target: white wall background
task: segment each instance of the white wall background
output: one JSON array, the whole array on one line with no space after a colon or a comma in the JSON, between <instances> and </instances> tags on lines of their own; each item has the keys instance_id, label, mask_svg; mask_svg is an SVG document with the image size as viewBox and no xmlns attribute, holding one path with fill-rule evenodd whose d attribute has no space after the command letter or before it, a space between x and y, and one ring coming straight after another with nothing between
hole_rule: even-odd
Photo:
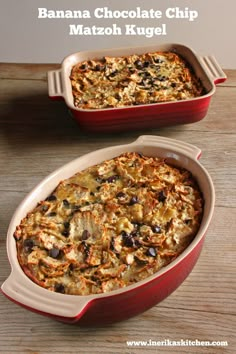
<instances>
[{"instance_id":1,"label":"white wall background","mask_svg":"<svg viewBox=\"0 0 236 354\"><path fill-rule=\"evenodd\" d=\"M236 0L180 0L176 1L172 0L161 1L155 0L88 0L84 1L80 0L40 0L36 1L28 0L0 0L0 62L43 63L59 63L67 55L77 51L104 48L124 47L169 42L181 43L191 47L201 55L214 54L223 69L236 68ZM165 11L169 7L178 7L182 9L187 7L198 11L198 18L191 23L186 19L148 19L131 19L127 20L119 19L94 19L93 12L95 8L105 6L113 10L136 9L137 5L144 9L152 9ZM126 23L132 23L140 26L157 27L163 23L167 24L167 35L154 37L149 39L141 36L69 36L69 25L74 23L89 26L95 25L107 27L114 23L123 28ZM38 7L43 7L53 10L90 10L92 19L38 19Z\"/></svg>"}]
</instances>

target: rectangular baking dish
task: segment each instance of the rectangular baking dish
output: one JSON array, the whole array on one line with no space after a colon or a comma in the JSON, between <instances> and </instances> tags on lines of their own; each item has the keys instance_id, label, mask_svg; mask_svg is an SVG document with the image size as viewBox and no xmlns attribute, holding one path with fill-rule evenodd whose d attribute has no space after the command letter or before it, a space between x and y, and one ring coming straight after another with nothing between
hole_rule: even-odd
<instances>
[{"instance_id":1,"label":"rectangular baking dish","mask_svg":"<svg viewBox=\"0 0 236 354\"><path fill-rule=\"evenodd\" d=\"M64 59L59 70L48 71L48 89L49 97L53 99L64 99L66 104L73 116L82 128L89 131L96 132L106 132L134 130L146 128L154 128L171 125L193 123L199 121L205 117L207 113L212 95L214 94L216 88L216 84L226 81L226 76L217 62L214 56L199 56L190 48L180 44L164 44L156 46L116 49L94 51L78 52L68 56ZM107 56L125 56L133 54L141 54L158 51L172 51L184 58L193 70L195 74L200 80L205 90L206 94L200 97L184 100L125 107L87 110L76 108L74 105L70 76L71 70L74 65L85 60L98 59Z\"/></svg>"}]
</instances>

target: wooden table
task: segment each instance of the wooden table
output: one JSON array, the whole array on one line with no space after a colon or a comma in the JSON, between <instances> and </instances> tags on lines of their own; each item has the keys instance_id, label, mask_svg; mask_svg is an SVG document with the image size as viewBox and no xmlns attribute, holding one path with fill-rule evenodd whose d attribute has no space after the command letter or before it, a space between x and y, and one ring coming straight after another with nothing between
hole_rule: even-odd
<instances>
[{"instance_id":1,"label":"wooden table","mask_svg":"<svg viewBox=\"0 0 236 354\"><path fill-rule=\"evenodd\" d=\"M141 134L149 134L160 135L182 140L196 145L202 149L201 161L211 175L216 189L216 203L214 216L199 260L193 271L184 283L170 296L164 301L141 315L123 322L97 328L84 328L63 324L30 312L14 304L0 294L0 353L8 354L19 353L112 353L204 353L236 353L236 220L235 216L236 204L235 182L236 166L236 71L226 70L229 79L218 87L212 100L208 114L202 121L194 124L138 132L134 131L113 135L101 135L93 136L82 132L68 114L67 109L63 102L51 102L47 96L46 72L59 65L42 65L0 64L0 190L1 194L0 213L0 285L10 273L5 244L7 230L12 214L23 197L43 178L58 167L79 156L99 148L131 142ZM128 347L127 341L168 341L189 340L210 341L227 341L229 346L213 347L170 347L166 346Z\"/></svg>"}]
</instances>

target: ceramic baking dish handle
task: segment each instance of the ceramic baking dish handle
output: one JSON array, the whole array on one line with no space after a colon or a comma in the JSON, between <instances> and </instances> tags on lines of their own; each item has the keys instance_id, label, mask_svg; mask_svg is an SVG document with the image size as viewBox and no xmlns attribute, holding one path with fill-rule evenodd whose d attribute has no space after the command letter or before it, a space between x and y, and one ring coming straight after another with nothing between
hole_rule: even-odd
<instances>
[{"instance_id":1,"label":"ceramic baking dish handle","mask_svg":"<svg viewBox=\"0 0 236 354\"><path fill-rule=\"evenodd\" d=\"M207 56L199 57L202 65L208 74L211 80L212 81L216 84L224 82L227 78L227 77L221 68L217 61L215 57L211 55Z\"/></svg>"},{"instance_id":2,"label":"ceramic baking dish handle","mask_svg":"<svg viewBox=\"0 0 236 354\"><path fill-rule=\"evenodd\" d=\"M57 316L65 318L75 318L78 320L86 311L91 302L84 296L76 297L72 295L59 294L54 292L50 293L50 298L47 294L48 290L40 287L36 284L32 282L26 276L12 270L11 274L4 282L1 287L3 294L13 301L24 307L29 308L37 312L51 316ZM65 299L65 295L69 297L69 299Z\"/></svg>"},{"instance_id":3,"label":"ceramic baking dish handle","mask_svg":"<svg viewBox=\"0 0 236 354\"><path fill-rule=\"evenodd\" d=\"M63 98L64 94L63 88L62 77L62 73L60 69L58 70L53 70L48 72L48 89L49 97L54 98Z\"/></svg>"},{"instance_id":4,"label":"ceramic baking dish handle","mask_svg":"<svg viewBox=\"0 0 236 354\"><path fill-rule=\"evenodd\" d=\"M146 145L144 144L155 146L156 143L158 147L162 147L166 149L173 150L189 156L194 159L198 160L200 158L201 154L201 150L197 147L188 143L184 142L159 136L147 135L143 135L138 138L134 143L135 144L139 144Z\"/></svg>"}]
</instances>

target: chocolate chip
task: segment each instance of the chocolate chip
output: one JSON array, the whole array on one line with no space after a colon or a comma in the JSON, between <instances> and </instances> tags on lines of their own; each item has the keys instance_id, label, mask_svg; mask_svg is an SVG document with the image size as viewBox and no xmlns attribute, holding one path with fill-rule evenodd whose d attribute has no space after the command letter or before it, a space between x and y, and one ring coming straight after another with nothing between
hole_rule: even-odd
<instances>
[{"instance_id":1,"label":"chocolate chip","mask_svg":"<svg viewBox=\"0 0 236 354\"><path fill-rule=\"evenodd\" d=\"M121 97L119 93L116 93L114 97L119 101L121 100Z\"/></svg>"},{"instance_id":2,"label":"chocolate chip","mask_svg":"<svg viewBox=\"0 0 236 354\"><path fill-rule=\"evenodd\" d=\"M61 251L57 248L53 248L49 250L49 256L53 258L57 258L59 256L60 252Z\"/></svg>"},{"instance_id":3,"label":"chocolate chip","mask_svg":"<svg viewBox=\"0 0 236 354\"><path fill-rule=\"evenodd\" d=\"M57 213L55 212L51 212L46 215L49 217L53 217L57 215Z\"/></svg>"},{"instance_id":4,"label":"chocolate chip","mask_svg":"<svg viewBox=\"0 0 236 354\"><path fill-rule=\"evenodd\" d=\"M53 201L57 200L57 197L55 195L51 195L47 197L46 200L47 201Z\"/></svg>"},{"instance_id":5,"label":"chocolate chip","mask_svg":"<svg viewBox=\"0 0 236 354\"><path fill-rule=\"evenodd\" d=\"M71 234L70 233L68 229L66 229L62 231L62 235L65 237L67 237Z\"/></svg>"},{"instance_id":6,"label":"chocolate chip","mask_svg":"<svg viewBox=\"0 0 236 354\"><path fill-rule=\"evenodd\" d=\"M158 194L158 201L160 202L164 202L165 201L167 197L164 191L160 191Z\"/></svg>"},{"instance_id":7,"label":"chocolate chip","mask_svg":"<svg viewBox=\"0 0 236 354\"><path fill-rule=\"evenodd\" d=\"M69 268L70 271L73 271L76 267L76 265L72 263L70 263Z\"/></svg>"},{"instance_id":8,"label":"chocolate chip","mask_svg":"<svg viewBox=\"0 0 236 354\"><path fill-rule=\"evenodd\" d=\"M116 250L114 246L114 238L113 237L111 238L110 247L111 251L116 252Z\"/></svg>"},{"instance_id":9,"label":"chocolate chip","mask_svg":"<svg viewBox=\"0 0 236 354\"><path fill-rule=\"evenodd\" d=\"M146 70L143 74L143 76L146 80L146 78L150 78L151 76L152 75L148 72Z\"/></svg>"},{"instance_id":10,"label":"chocolate chip","mask_svg":"<svg viewBox=\"0 0 236 354\"><path fill-rule=\"evenodd\" d=\"M83 240L87 240L90 236L90 234L88 230L84 230L82 233L81 238Z\"/></svg>"},{"instance_id":11,"label":"chocolate chip","mask_svg":"<svg viewBox=\"0 0 236 354\"><path fill-rule=\"evenodd\" d=\"M137 152L137 155L141 158L143 158L143 154L141 152Z\"/></svg>"},{"instance_id":12,"label":"chocolate chip","mask_svg":"<svg viewBox=\"0 0 236 354\"><path fill-rule=\"evenodd\" d=\"M171 87L175 88L177 85L175 82L172 82L171 85Z\"/></svg>"},{"instance_id":13,"label":"chocolate chip","mask_svg":"<svg viewBox=\"0 0 236 354\"><path fill-rule=\"evenodd\" d=\"M121 199L125 198L126 194L125 193L121 191L122 192L120 192L116 194L116 198Z\"/></svg>"},{"instance_id":14,"label":"chocolate chip","mask_svg":"<svg viewBox=\"0 0 236 354\"><path fill-rule=\"evenodd\" d=\"M154 62L159 64L163 63L163 60L159 58L154 58Z\"/></svg>"},{"instance_id":15,"label":"chocolate chip","mask_svg":"<svg viewBox=\"0 0 236 354\"><path fill-rule=\"evenodd\" d=\"M143 68L143 64L142 63L139 59L134 62L135 66L139 69L142 69Z\"/></svg>"},{"instance_id":16,"label":"chocolate chip","mask_svg":"<svg viewBox=\"0 0 236 354\"><path fill-rule=\"evenodd\" d=\"M23 246L26 252L28 253L32 252L33 246L34 248L35 243L33 239L25 239L23 243Z\"/></svg>"},{"instance_id":17,"label":"chocolate chip","mask_svg":"<svg viewBox=\"0 0 236 354\"><path fill-rule=\"evenodd\" d=\"M133 225L135 229L139 229L142 224L135 221L136 222L131 222Z\"/></svg>"},{"instance_id":18,"label":"chocolate chip","mask_svg":"<svg viewBox=\"0 0 236 354\"><path fill-rule=\"evenodd\" d=\"M95 71L102 71L103 69L104 68L100 65L98 63L95 67Z\"/></svg>"},{"instance_id":19,"label":"chocolate chip","mask_svg":"<svg viewBox=\"0 0 236 354\"><path fill-rule=\"evenodd\" d=\"M133 230L132 232L131 230L130 236L133 237L137 237L138 235L138 234L137 230Z\"/></svg>"},{"instance_id":20,"label":"chocolate chip","mask_svg":"<svg viewBox=\"0 0 236 354\"><path fill-rule=\"evenodd\" d=\"M172 223L172 219L166 223L165 226L165 232L167 233L171 227Z\"/></svg>"},{"instance_id":21,"label":"chocolate chip","mask_svg":"<svg viewBox=\"0 0 236 354\"><path fill-rule=\"evenodd\" d=\"M134 204L138 203L138 199L137 196L133 196L130 200L130 205L134 205Z\"/></svg>"},{"instance_id":22,"label":"chocolate chip","mask_svg":"<svg viewBox=\"0 0 236 354\"><path fill-rule=\"evenodd\" d=\"M108 183L112 183L116 181L119 177L116 175L115 175L108 177L107 180Z\"/></svg>"},{"instance_id":23,"label":"chocolate chip","mask_svg":"<svg viewBox=\"0 0 236 354\"><path fill-rule=\"evenodd\" d=\"M141 243L136 239L134 239L133 246L133 248L139 248L141 245Z\"/></svg>"},{"instance_id":24,"label":"chocolate chip","mask_svg":"<svg viewBox=\"0 0 236 354\"><path fill-rule=\"evenodd\" d=\"M65 229L69 229L70 225L70 222L64 222L64 224L63 224Z\"/></svg>"},{"instance_id":25,"label":"chocolate chip","mask_svg":"<svg viewBox=\"0 0 236 354\"><path fill-rule=\"evenodd\" d=\"M167 80L167 77L163 75L159 75L158 77L157 75L157 78L159 81L163 81Z\"/></svg>"},{"instance_id":26,"label":"chocolate chip","mask_svg":"<svg viewBox=\"0 0 236 354\"><path fill-rule=\"evenodd\" d=\"M69 207L70 204L69 203L67 199L65 199L63 200L63 204L65 207Z\"/></svg>"},{"instance_id":27,"label":"chocolate chip","mask_svg":"<svg viewBox=\"0 0 236 354\"><path fill-rule=\"evenodd\" d=\"M160 233L161 231L161 227L157 225L153 225L155 226L152 226L152 231L155 233Z\"/></svg>"},{"instance_id":28,"label":"chocolate chip","mask_svg":"<svg viewBox=\"0 0 236 354\"><path fill-rule=\"evenodd\" d=\"M147 251L147 255L152 257L156 257L157 253L156 248L152 247L150 247Z\"/></svg>"},{"instance_id":29,"label":"chocolate chip","mask_svg":"<svg viewBox=\"0 0 236 354\"><path fill-rule=\"evenodd\" d=\"M54 287L55 291L56 292L64 294L65 293L65 289L64 285L60 283L56 283Z\"/></svg>"},{"instance_id":30,"label":"chocolate chip","mask_svg":"<svg viewBox=\"0 0 236 354\"><path fill-rule=\"evenodd\" d=\"M73 209L74 212L79 211L81 207L80 205L73 205L72 209Z\"/></svg>"},{"instance_id":31,"label":"chocolate chip","mask_svg":"<svg viewBox=\"0 0 236 354\"><path fill-rule=\"evenodd\" d=\"M41 209L43 212L47 212L49 208L49 206L47 205L42 205Z\"/></svg>"},{"instance_id":32,"label":"chocolate chip","mask_svg":"<svg viewBox=\"0 0 236 354\"><path fill-rule=\"evenodd\" d=\"M122 231L121 236L122 234L123 245L129 247L135 248L140 246L140 242L135 238L133 237L137 236L136 232L130 233L129 235L126 231Z\"/></svg>"},{"instance_id":33,"label":"chocolate chip","mask_svg":"<svg viewBox=\"0 0 236 354\"><path fill-rule=\"evenodd\" d=\"M186 219L185 222L186 225L190 225L192 221L192 219Z\"/></svg>"},{"instance_id":34,"label":"chocolate chip","mask_svg":"<svg viewBox=\"0 0 236 354\"><path fill-rule=\"evenodd\" d=\"M104 181L101 177L96 177L95 181L96 179L96 182L101 183L105 182Z\"/></svg>"},{"instance_id":35,"label":"chocolate chip","mask_svg":"<svg viewBox=\"0 0 236 354\"><path fill-rule=\"evenodd\" d=\"M123 241L123 245L129 247L134 247L135 244L134 243L133 237L129 234L126 233L125 235L123 232L122 237Z\"/></svg>"},{"instance_id":36,"label":"chocolate chip","mask_svg":"<svg viewBox=\"0 0 236 354\"><path fill-rule=\"evenodd\" d=\"M134 258L137 264L141 266L142 266L148 263L148 260L138 258L137 256L134 256Z\"/></svg>"},{"instance_id":37,"label":"chocolate chip","mask_svg":"<svg viewBox=\"0 0 236 354\"><path fill-rule=\"evenodd\" d=\"M150 64L150 62L146 60L147 61L144 61L143 65L144 67L148 67Z\"/></svg>"},{"instance_id":38,"label":"chocolate chip","mask_svg":"<svg viewBox=\"0 0 236 354\"><path fill-rule=\"evenodd\" d=\"M115 70L109 74L109 77L113 77L116 76L117 72L118 74L118 70Z\"/></svg>"},{"instance_id":39,"label":"chocolate chip","mask_svg":"<svg viewBox=\"0 0 236 354\"><path fill-rule=\"evenodd\" d=\"M86 64L82 64L80 67L80 69L84 70L87 69L87 65Z\"/></svg>"},{"instance_id":40,"label":"chocolate chip","mask_svg":"<svg viewBox=\"0 0 236 354\"><path fill-rule=\"evenodd\" d=\"M148 85L154 85L155 83L155 79L154 78L150 78L148 81Z\"/></svg>"},{"instance_id":41,"label":"chocolate chip","mask_svg":"<svg viewBox=\"0 0 236 354\"><path fill-rule=\"evenodd\" d=\"M143 80L138 84L141 86L145 86L146 84L145 80Z\"/></svg>"}]
</instances>

